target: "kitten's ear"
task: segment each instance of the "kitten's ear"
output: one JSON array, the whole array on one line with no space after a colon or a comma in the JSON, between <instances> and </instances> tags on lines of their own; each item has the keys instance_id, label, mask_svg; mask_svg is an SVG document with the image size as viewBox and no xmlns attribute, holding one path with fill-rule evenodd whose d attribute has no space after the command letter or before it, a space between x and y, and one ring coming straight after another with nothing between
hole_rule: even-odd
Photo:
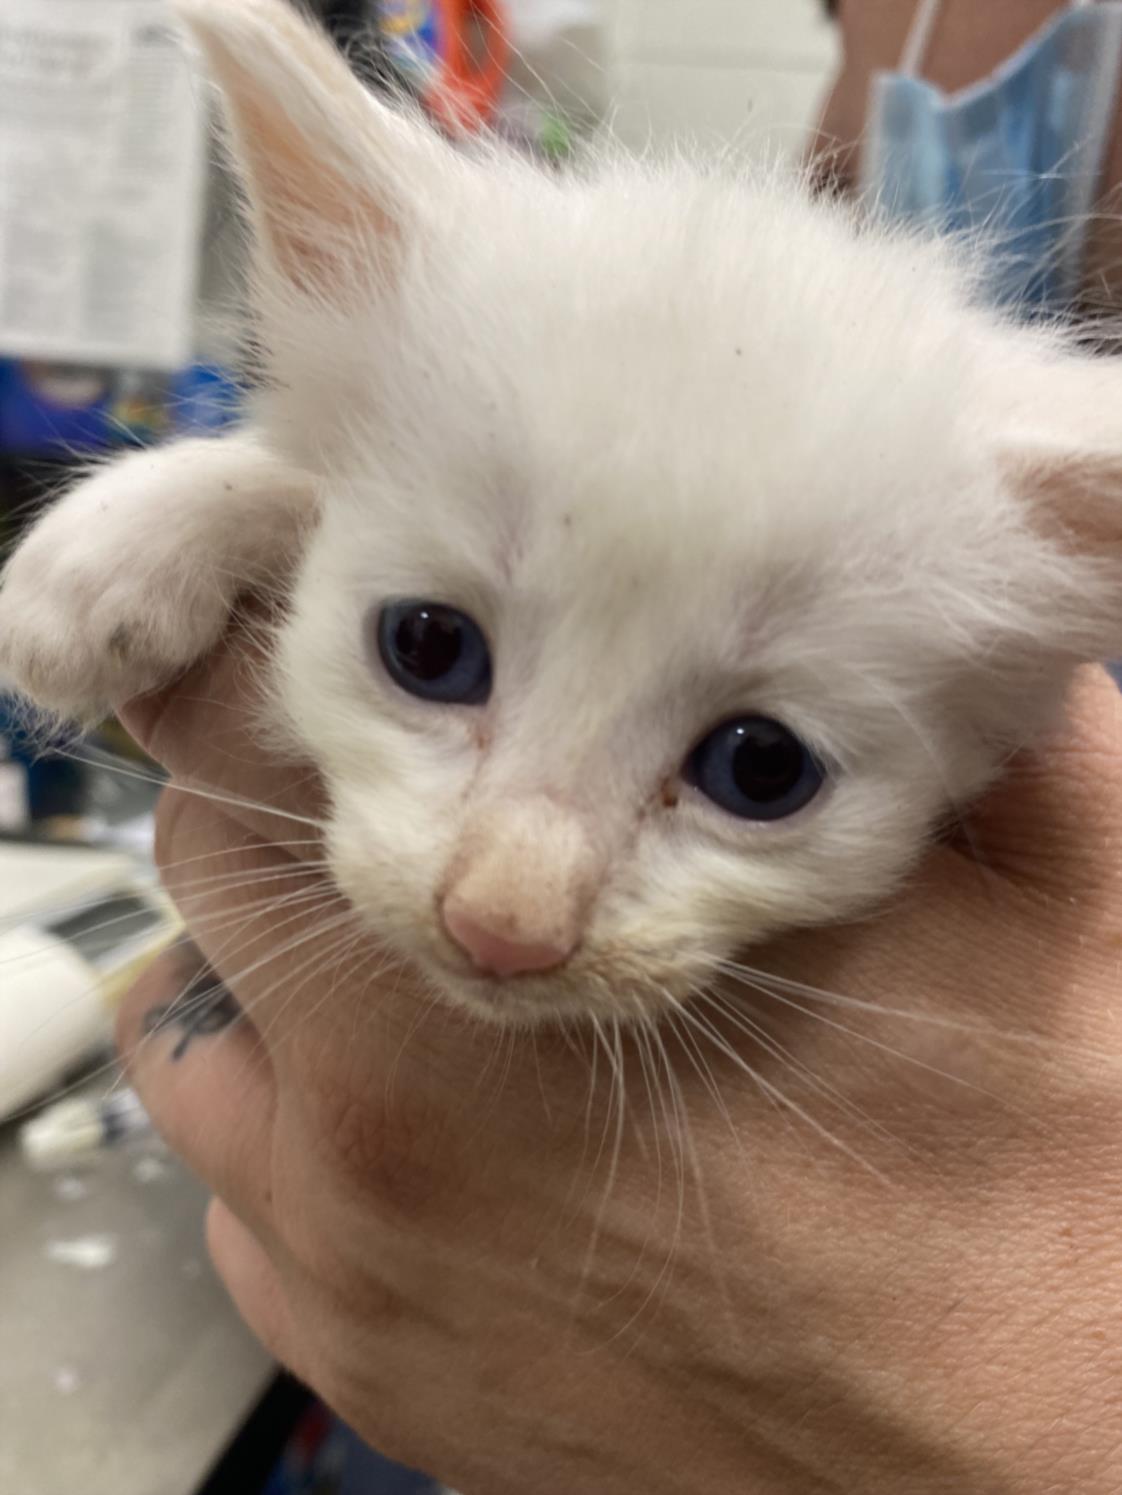
<instances>
[{"instance_id":1,"label":"kitten's ear","mask_svg":"<svg viewBox=\"0 0 1122 1495\"><path fill-rule=\"evenodd\" d=\"M1122 565L1122 359L1046 350L1026 358L1026 339L1018 331L1012 344L1007 337L996 346L992 374L995 428L1004 432L1000 446L1003 477L1023 505L1032 527L1073 557Z\"/></svg>"},{"instance_id":2,"label":"kitten's ear","mask_svg":"<svg viewBox=\"0 0 1122 1495\"><path fill-rule=\"evenodd\" d=\"M1116 560L1122 581L1122 452L1110 453L1058 450L1030 443L1004 457L1006 477L1027 509L1032 527L1069 555L1092 560ZM1122 614L1122 594L1118 603Z\"/></svg>"},{"instance_id":3,"label":"kitten's ear","mask_svg":"<svg viewBox=\"0 0 1122 1495\"><path fill-rule=\"evenodd\" d=\"M1049 543L1051 558L1044 571L1053 596L1041 589L1038 618L1040 631L1065 653L1087 660L1122 659L1122 451L1051 446L1033 439L1007 452L1004 462L1006 480L1027 513L1031 528Z\"/></svg>"},{"instance_id":4,"label":"kitten's ear","mask_svg":"<svg viewBox=\"0 0 1122 1495\"><path fill-rule=\"evenodd\" d=\"M383 106L361 85L324 31L304 18L285 0L175 0L177 13L223 95L232 153L248 195L262 267L279 274L294 289L332 298L365 271L381 272L403 230L419 181L433 165L441 144L417 125Z\"/></svg>"}]
</instances>

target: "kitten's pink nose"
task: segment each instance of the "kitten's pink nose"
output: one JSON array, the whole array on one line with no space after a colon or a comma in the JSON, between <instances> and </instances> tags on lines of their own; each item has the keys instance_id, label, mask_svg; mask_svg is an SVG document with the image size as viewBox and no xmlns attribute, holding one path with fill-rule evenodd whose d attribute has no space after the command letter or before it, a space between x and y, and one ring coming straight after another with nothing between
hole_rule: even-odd
<instances>
[{"instance_id":1,"label":"kitten's pink nose","mask_svg":"<svg viewBox=\"0 0 1122 1495\"><path fill-rule=\"evenodd\" d=\"M453 901L445 902L442 912L444 926L449 936L482 972L501 977L547 971L563 964L573 947L565 948L558 943L548 943L532 940L523 941L509 937L488 926L481 918Z\"/></svg>"}]
</instances>

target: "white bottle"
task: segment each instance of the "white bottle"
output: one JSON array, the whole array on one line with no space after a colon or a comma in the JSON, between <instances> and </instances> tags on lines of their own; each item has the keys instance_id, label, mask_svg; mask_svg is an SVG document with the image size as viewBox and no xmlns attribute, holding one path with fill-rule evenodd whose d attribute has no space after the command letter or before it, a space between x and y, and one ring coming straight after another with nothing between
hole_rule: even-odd
<instances>
[{"instance_id":1,"label":"white bottle","mask_svg":"<svg viewBox=\"0 0 1122 1495\"><path fill-rule=\"evenodd\" d=\"M149 870L129 856L86 849L0 844L0 905L6 915L0 923L0 1119L18 1111L59 1084L79 1063L110 1042L113 1007L147 963L179 933L181 922Z\"/></svg>"}]
</instances>

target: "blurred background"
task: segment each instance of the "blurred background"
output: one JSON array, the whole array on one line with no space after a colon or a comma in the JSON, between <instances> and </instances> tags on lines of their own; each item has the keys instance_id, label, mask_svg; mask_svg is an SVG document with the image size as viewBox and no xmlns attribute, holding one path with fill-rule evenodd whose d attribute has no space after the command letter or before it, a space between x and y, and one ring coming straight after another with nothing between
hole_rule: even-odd
<instances>
[{"instance_id":1,"label":"blurred background","mask_svg":"<svg viewBox=\"0 0 1122 1495\"><path fill-rule=\"evenodd\" d=\"M676 4L671 0L604 0L603 11L614 59L611 78L612 130L633 148L685 135L704 146L735 142L747 155L802 152L840 54L838 35L821 0L762 0L691 0L691 4Z\"/></svg>"}]
</instances>

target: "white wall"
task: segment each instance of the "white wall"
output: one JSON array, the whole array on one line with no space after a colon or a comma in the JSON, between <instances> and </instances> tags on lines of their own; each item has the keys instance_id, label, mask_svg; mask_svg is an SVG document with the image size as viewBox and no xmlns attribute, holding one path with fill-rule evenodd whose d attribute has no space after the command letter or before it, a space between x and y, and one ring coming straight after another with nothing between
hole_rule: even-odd
<instances>
[{"instance_id":1,"label":"white wall","mask_svg":"<svg viewBox=\"0 0 1122 1495\"><path fill-rule=\"evenodd\" d=\"M835 33L817 0L625 0L601 0L612 25L612 80L615 99L614 132L633 147L683 134L704 146L733 141L749 152L776 147L797 152L816 114L837 57Z\"/></svg>"}]
</instances>

